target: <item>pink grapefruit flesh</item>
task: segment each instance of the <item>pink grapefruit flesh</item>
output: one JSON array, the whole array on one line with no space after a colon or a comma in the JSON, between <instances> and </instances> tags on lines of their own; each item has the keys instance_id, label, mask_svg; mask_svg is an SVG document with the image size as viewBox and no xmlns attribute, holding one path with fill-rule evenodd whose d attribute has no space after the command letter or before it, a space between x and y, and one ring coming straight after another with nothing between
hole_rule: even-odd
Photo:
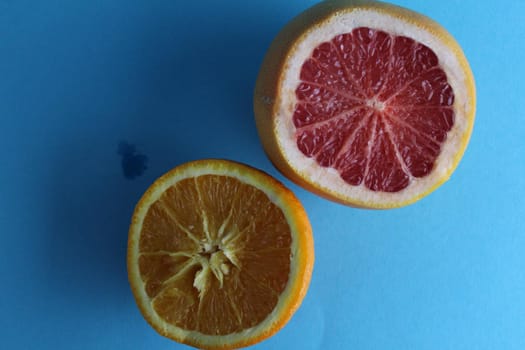
<instances>
[{"instance_id":1,"label":"pink grapefruit flesh","mask_svg":"<svg viewBox=\"0 0 525 350\"><path fill-rule=\"evenodd\" d=\"M359 27L346 34L338 35L331 40L318 45L302 66L300 72L300 83L294 92L297 100L293 114L293 123L296 128L297 147L307 157L314 158L320 166L335 169L346 183L355 186L363 185L372 191L389 192L399 192L410 184L410 178L422 178L431 173L442 146L454 124L454 92L436 55L430 48L408 37L398 36L366 27Z\"/></svg>"}]
</instances>

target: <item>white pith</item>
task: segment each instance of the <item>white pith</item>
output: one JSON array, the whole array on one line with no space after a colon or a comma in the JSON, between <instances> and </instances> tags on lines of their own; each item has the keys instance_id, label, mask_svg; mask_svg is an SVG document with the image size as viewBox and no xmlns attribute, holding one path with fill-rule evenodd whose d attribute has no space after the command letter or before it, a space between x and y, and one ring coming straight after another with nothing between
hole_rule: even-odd
<instances>
[{"instance_id":1,"label":"white pith","mask_svg":"<svg viewBox=\"0 0 525 350\"><path fill-rule=\"evenodd\" d=\"M418 25L386 14L364 9L357 9L336 14L301 37L294 47L293 54L288 56L284 67L279 89L281 93L276 102L275 130L281 151L288 164L298 173L327 192L337 194L340 198L354 200L371 205L383 206L410 201L419 194L424 193L447 178L455 165L456 156L463 146L464 139L468 136L470 124L468 117L473 107L466 94L465 82L467 78L456 55L439 37ZM337 35L348 33L358 27L367 27L384 31L390 34L409 37L433 50L438 57L440 66L446 74L455 96L454 104L455 122L442 146L440 154L435 162L434 170L428 175L422 178L411 177L409 186L399 192L391 193L371 191L362 184L358 186L349 185L340 176L339 172L333 168L319 166L315 158L306 157L297 147L296 130L292 118L296 102L295 90L301 81L299 78L302 65L311 55L315 47L324 42L330 41Z\"/></svg>"}]
</instances>

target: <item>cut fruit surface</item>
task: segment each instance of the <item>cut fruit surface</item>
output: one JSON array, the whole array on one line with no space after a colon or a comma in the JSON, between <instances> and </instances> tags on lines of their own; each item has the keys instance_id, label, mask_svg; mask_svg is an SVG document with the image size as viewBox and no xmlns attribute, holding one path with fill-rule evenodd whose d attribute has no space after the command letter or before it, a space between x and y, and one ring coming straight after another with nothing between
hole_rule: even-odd
<instances>
[{"instance_id":1,"label":"cut fruit surface","mask_svg":"<svg viewBox=\"0 0 525 350\"><path fill-rule=\"evenodd\" d=\"M453 92L434 52L427 47L409 38L387 34L383 31L360 27L347 34L342 34L316 47L311 57L304 63L300 72L301 82L296 90L296 105L292 119L297 131L297 146L304 155L314 158L320 166L335 168L348 184L357 186L363 183L365 187L373 191L396 192L406 188L410 182L410 177L421 178L430 173L448 132L454 123Z\"/></svg>"},{"instance_id":2,"label":"cut fruit surface","mask_svg":"<svg viewBox=\"0 0 525 350\"><path fill-rule=\"evenodd\" d=\"M246 346L267 338L283 327L299 306L307 290L313 266L313 242L310 225L303 208L294 195L280 183L264 173L242 164L221 160L201 160L181 165L157 180L144 195L136 207L130 229L128 247L128 271L130 283L139 308L148 322L161 334L177 341L200 348L225 349Z\"/></svg>"},{"instance_id":3,"label":"cut fruit surface","mask_svg":"<svg viewBox=\"0 0 525 350\"><path fill-rule=\"evenodd\" d=\"M398 207L417 201L447 180L456 167L466 147L473 127L475 108L475 91L472 73L459 45L442 27L425 17L405 9L379 2L327 0L306 11L285 27L272 44L262 65L255 89L254 110L261 140L272 162L287 176L304 187L330 199L349 205L374 208Z\"/></svg>"}]
</instances>

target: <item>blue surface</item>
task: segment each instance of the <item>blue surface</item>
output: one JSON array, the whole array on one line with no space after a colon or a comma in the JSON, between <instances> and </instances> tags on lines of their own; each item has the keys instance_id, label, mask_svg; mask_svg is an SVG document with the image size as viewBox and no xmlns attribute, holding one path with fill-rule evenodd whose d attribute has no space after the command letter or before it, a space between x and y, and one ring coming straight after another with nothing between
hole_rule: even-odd
<instances>
[{"instance_id":1,"label":"blue surface","mask_svg":"<svg viewBox=\"0 0 525 350\"><path fill-rule=\"evenodd\" d=\"M154 179L181 162L207 157L229 158L256 166L278 177L294 190L309 212L315 235L316 263L310 290L297 314L279 334L253 348L269 349L525 349L525 200L525 145L524 100L525 2L466 0L432 1L400 0L395 2L430 16L444 25L460 41L476 75L478 94L477 120L470 145L453 178L429 197L409 207L388 211L367 211L344 207L319 198L286 181L269 163L259 144L252 113L252 92L259 65L270 42L284 23L316 1L174 1L98 0L56 1L0 0L0 210L1 240L0 249L0 339L3 349L186 349L156 334L139 315L127 283L125 260L127 229L134 204Z\"/></svg>"}]
</instances>

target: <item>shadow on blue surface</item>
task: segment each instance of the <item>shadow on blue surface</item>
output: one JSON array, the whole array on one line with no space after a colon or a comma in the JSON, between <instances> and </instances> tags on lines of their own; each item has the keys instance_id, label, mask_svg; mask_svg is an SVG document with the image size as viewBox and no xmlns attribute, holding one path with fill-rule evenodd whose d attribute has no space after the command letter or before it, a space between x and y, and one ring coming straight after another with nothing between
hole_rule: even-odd
<instances>
[{"instance_id":1,"label":"shadow on blue surface","mask_svg":"<svg viewBox=\"0 0 525 350\"><path fill-rule=\"evenodd\" d=\"M182 162L205 157L221 157L239 160L243 158L256 162L264 157L256 132L252 111L252 93L259 64L274 33L266 33L259 28L276 28L280 24L268 25L269 18L260 17L257 22L249 18L242 20L231 18L203 21L192 35L172 41L165 31L177 33L177 26L173 23L157 23L131 51L138 55L129 65L130 75L138 74L138 80L130 88L120 81L97 81L84 92L86 100L68 101L66 109L72 107L75 112L88 106L84 120L97 119L101 125L82 131L82 137L64 136L68 141L57 158L51 190L49 211L51 220L45 230L51 234L47 251L49 257L47 271L51 277L48 288L65 305L78 308L111 307L125 306L132 302L127 281L126 262L127 231L134 206L149 184L164 172ZM108 121L95 114L98 110L89 110L90 98L102 102L95 109L111 111ZM208 45L194 45L203 35L207 35ZM121 144L115 156L115 147L123 138L134 144ZM114 94L101 98L100 86ZM237 23L229 28L222 28L226 23ZM157 42L148 41L156 37Z\"/></svg>"},{"instance_id":2,"label":"shadow on blue surface","mask_svg":"<svg viewBox=\"0 0 525 350\"><path fill-rule=\"evenodd\" d=\"M50 203L51 223L47 230L51 235L48 246L50 283L49 288L62 298L61 303L83 309L87 306L93 307L111 303L117 303L129 294L126 279L126 250L127 230L136 195L136 191L129 191L129 183L119 172L100 169L107 166L106 155L97 150L90 152L87 144L69 145L63 155L63 163L57 166L53 194L54 202ZM112 151L114 162L118 160Z\"/></svg>"}]
</instances>

